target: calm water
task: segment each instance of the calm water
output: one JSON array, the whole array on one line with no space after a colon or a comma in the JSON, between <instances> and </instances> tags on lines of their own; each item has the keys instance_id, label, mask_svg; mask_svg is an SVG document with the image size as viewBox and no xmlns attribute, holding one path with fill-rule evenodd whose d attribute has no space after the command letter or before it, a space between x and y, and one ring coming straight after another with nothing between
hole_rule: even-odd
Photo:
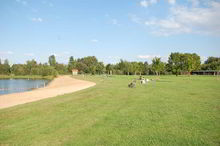
<instances>
[{"instance_id":1,"label":"calm water","mask_svg":"<svg viewBox=\"0 0 220 146\"><path fill-rule=\"evenodd\" d=\"M1 80L0 81L0 95L5 94L20 92L29 91L33 89L43 87L47 85L49 81L47 80L36 80L20 79L3 79Z\"/></svg>"}]
</instances>

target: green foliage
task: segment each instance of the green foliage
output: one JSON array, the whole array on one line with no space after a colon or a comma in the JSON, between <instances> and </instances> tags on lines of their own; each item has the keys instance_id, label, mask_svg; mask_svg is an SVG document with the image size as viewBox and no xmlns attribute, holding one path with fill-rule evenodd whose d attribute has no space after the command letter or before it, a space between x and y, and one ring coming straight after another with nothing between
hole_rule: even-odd
<instances>
[{"instance_id":1,"label":"green foliage","mask_svg":"<svg viewBox=\"0 0 220 146\"><path fill-rule=\"evenodd\" d=\"M41 68L42 66L41 71L41 75L44 76L50 76L48 75L57 76L58 74L58 73L56 69L54 67L46 65L42 65Z\"/></svg>"},{"instance_id":2,"label":"green foliage","mask_svg":"<svg viewBox=\"0 0 220 146\"><path fill-rule=\"evenodd\" d=\"M192 54L188 53L181 53L175 52L177 53L171 53L169 57L168 64L166 67L168 70L169 71L173 71L171 72L177 75L181 74L181 72L186 72L190 73L192 71L199 70L200 68L201 61L200 60L200 56L199 56L195 53Z\"/></svg>"},{"instance_id":3,"label":"green foliage","mask_svg":"<svg viewBox=\"0 0 220 146\"><path fill-rule=\"evenodd\" d=\"M10 67L9 62L6 58L6 60L4 60L4 64L1 63L0 66L0 75L9 75L10 73Z\"/></svg>"},{"instance_id":4,"label":"green foliage","mask_svg":"<svg viewBox=\"0 0 220 146\"><path fill-rule=\"evenodd\" d=\"M50 57L49 55L49 61L48 61L50 66L54 66L54 68L56 64L56 60L55 55L51 55Z\"/></svg>"},{"instance_id":5,"label":"green foliage","mask_svg":"<svg viewBox=\"0 0 220 146\"><path fill-rule=\"evenodd\" d=\"M18 76L21 75L27 75L26 68L27 68L26 65L22 64L13 64L11 68L11 73Z\"/></svg>"},{"instance_id":6,"label":"green foliage","mask_svg":"<svg viewBox=\"0 0 220 146\"><path fill-rule=\"evenodd\" d=\"M80 58L74 63L75 65L73 66L77 67L75 68L79 70L79 73L83 73L94 74L92 75L96 74L100 74L104 73L105 69L105 67L103 63L102 62L98 62L97 58L94 56L87 56L89 57Z\"/></svg>"},{"instance_id":7,"label":"green foliage","mask_svg":"<svg viewBox=\"0 0 220 146\"><path fill-rule=\"evenodd\" d=\"M152 70L157 74L155 75L160 75L161 72L165 70L164 69L165 65L164 64L161 60L161 58L155 57L152 61Z\"/></svg>"},{"instance_id":8,"label":"green foliage","mask_svg":"<svg viewBox=\"0 0 220 146\"><path fill-rule=\"evenodd\" d=\"M181 54L179 53L171 53L168 60L169 67L169 71L172 71L172 73L177 75L180 74L182 67Z\"/></svg>"},{"instance_id":9,"label":"green foliage","mask_svg":"<svg viewBox=\"0 0 220 146\"><path fill-rule=\"evenodd\" d=\"M53 74L68 74L72 72L72 69L78 69L80 74L101 74L105 73L110 74L110 73L120 75L152 75L156 73L157 75L164 74L174 74L176 75L188 73L189 74L193 71L202 69L203 70L220 70L220 57L209 57L202 66L201 64L200 57L195 53L182 53L176 52L169 55L168 63L161 62L160 58L155 58L152 60L152 64L148 64L148 62L140 62L134 61L130 62L122 59L118 63L114 64L110 64L104 65L103 62L99 62L95 56L89 56L81 58L75 59L72 55L69 59L68 65L57 63L54 55L49 56L49 63L52 68L48 68L46 63L45 65L39 64L34 60L27 61L26 64L15 64L11 67L6 59L3 64L0 59L0 74L28 75L32 75Z\"/></svg>"},{"instance_id":10,"label":"green foliage","mask_svg":"<svg viewBox=\"0 0 220 146\"><path fill-rule=\"evenodd\" d=\"M112 73L114 69L114 65L110 64L107 64L106 66L106 70L108 74L111 74Z\"/></svg>"},{"instance_id":11,"label":"green foliage","mask_svg":"<svg viewBox=\"0 0 220 146\"><path fill-rule=\"evenodd\" d=\"M220 57L209 57L202 66L201 69L204 70L220 70Z\"/></svg>"},{"instance_id":12,"label":"green foliage","mask_svg":"<svg viewBox=\"0 0 220 146\"><path fill-rule=\"evenodd\" d=\"M60 74L68 74L68 66L66 65L57 63L55 66L55 68L59 75Z\"/></svg>"},{"instance_id":13,"label":"green foliage","mask_svg":"<svg viewBox=\"0 0 220 146\"><path fill-rule=\"evenodd\" d=\"M104 62L98 62L97 66L96 67L96 73L101 74L103 74L105 71L105 67L103 63Z\"/></svg>"},{"instance_id":14,"label":"green foliage","mask_svg":"<svg viewBox=\"0 0 220 146\"><path fill-rule=\"evenodd\" d=\"M38 63L34 60L30 60L32 61L27 61L27 63L25 64L16 64L12 65L11 69L11 73L14 75L18 76L31 75L50 76L57 76L58 74L57 69L56 71L55 67L47 65L48 64L36 64ZM58 69L63 71L63 68L58 68ZM59 64L58 64L55 66L63 66Z\"/></svg>"},{"instance_id":15,"label":"green foliage","mask_svg":"<svg viewBox=\"0 0 220 146\"><path fill-rule=\"evenodd\" d=\"M68 66L68 71L71 72L73 71L71 70L76 68L76 59L75 61L72 55L69 59Z\"/></svg>"}]
</instances>

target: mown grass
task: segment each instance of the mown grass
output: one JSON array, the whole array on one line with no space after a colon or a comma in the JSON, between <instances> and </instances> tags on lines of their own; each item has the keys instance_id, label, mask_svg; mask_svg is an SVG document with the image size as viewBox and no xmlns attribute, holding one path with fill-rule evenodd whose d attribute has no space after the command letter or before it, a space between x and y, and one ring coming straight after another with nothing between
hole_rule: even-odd
<instances>
[{"instance_id":1,"label":"mown grass","mask_svg":"<svg viewBox=\"0 0 220 146\"><path fill-rule=\"evenodd\" d=\"M54 79L54 76L47 76L33 75L26 75L22 76L8 75L0 75L0 79L34 79L32 80L39 79L43 79L50 80Z\"/></svg>"},{"instance_id":2,"label":"mown grass","mask_svg":"<svg viewBox=\"0 0 220 146\"><path fill-rule=\"evenodd\" d=\"M88 89L69 94L9 108L0 110L0 145L89 145L148 145L220 145L220 81L218 78L209 76L181 76L177 77L173 76L161 76L160 80L144 85L137 84L137 87L132 89L127 87L128 83L136 76L114 76L110 77L98 76L77 76L76 78L94 81L97 85ZM150 78L158 78L154 76Z\"/></svg>"}]
</instances>

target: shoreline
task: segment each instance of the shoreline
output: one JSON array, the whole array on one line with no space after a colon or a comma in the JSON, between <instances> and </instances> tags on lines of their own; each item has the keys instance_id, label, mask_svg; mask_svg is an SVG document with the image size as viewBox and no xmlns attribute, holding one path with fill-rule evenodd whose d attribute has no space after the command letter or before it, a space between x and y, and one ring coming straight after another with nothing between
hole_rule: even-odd
<instances>
[{"instance_id":1,"label":"shoreline","mask_svg":"<svg viewBox=\"0 0 220 146\"><path fill-rule=\"evenodd\" d=\"M67 76L59 76L51 81L50 82L46 87L35 89L30 91L15 93L0 95L0 109L6 108L18 105L36 101L47 98L57 97L56 96L74 92L88 88L96 85L96 83L75 79L70 76L66 75Z\"/></svg>"},{"instance_id":2,"label":"shoreline","mask_svg":"<svg viewBox=\"0 0 220 146\"><path fill-rule=\"evenodd\" d=\"M33 75L26 75L22 76L22 75L17 76L13 75L0 75L0 80L5 79L30 79L35 80L40 79L53 80L55 78L57 77L51 76L47 76Z\"/></svg>"}]
</instances>

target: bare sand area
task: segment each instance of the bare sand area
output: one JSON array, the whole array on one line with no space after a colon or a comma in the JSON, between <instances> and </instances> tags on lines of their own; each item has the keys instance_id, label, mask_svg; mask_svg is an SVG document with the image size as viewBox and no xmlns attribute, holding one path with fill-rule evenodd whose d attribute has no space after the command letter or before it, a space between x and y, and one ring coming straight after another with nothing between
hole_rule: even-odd
<instances>
[{"instance_id":1,"label":"bare sand area","mask_svg":"<svg viewBox=\"0 0 220 146\"><path fill-rule=\"evenodd\" d=\"M13 106L30 102L32 102L43 99L53 97L60 95L67 94L65 93L70 93L84 89L94 86L96 84L92 82L80 80L75 79L70 76L59 76L49 83L49 85L43 88L39 88L34 90L25 92L8 94L0 96L0 109L9 107Z\"/></svg>"}]
</instances>

